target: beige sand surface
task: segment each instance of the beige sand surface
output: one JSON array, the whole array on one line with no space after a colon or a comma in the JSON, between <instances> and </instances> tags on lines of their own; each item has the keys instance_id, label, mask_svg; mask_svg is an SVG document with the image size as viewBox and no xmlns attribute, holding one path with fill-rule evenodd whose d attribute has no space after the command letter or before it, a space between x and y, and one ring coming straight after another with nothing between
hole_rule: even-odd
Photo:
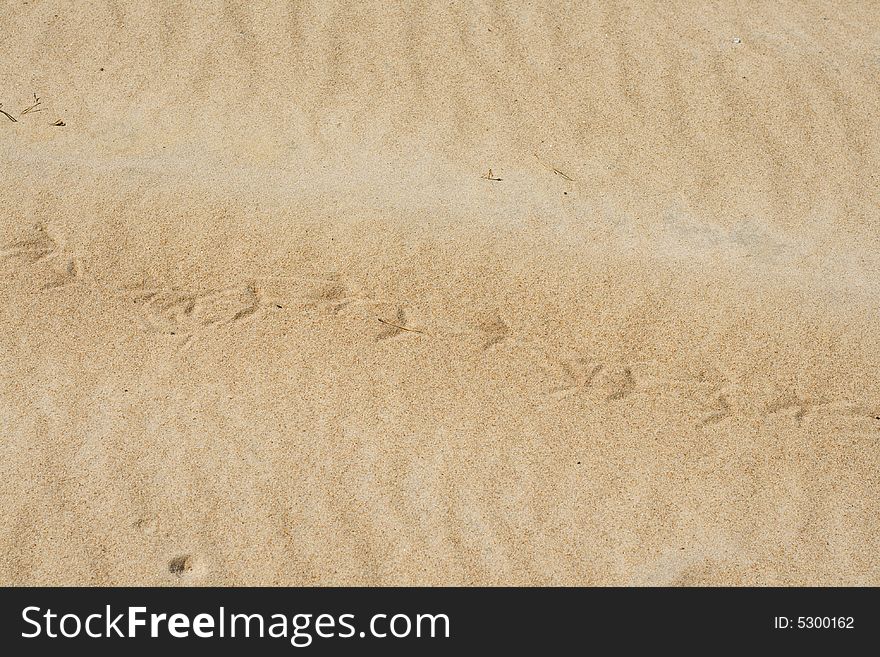
<instances>
[{"instance_id":1,"label":"beige sand surface","mask_svg":"<svg viewBox=\"0 0 880 657\"><path fill-rule=\"evenodd\" d=\"M877 2L373 2L11 0L0 5L0 103L17 121L0 116L0 584L880 584L880 9Z\"/></svg>"}]
</instances>

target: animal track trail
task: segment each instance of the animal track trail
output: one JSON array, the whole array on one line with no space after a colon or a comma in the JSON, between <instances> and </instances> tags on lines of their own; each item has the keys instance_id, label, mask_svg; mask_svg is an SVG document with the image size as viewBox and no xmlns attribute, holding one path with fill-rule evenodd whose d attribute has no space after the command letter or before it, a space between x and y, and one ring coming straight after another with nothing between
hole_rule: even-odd
<instances>
[{"instance_id":1,"label":"animal track trail","mask_svg":"<svg viewBox=\"0 0 880 657\"><path fill-rule=\"evenodd\" d=\"M125 291L124 296L140 308L139 320L143 328L151 332L175 336L181 339L181 348L187 348L197 336L204 332L234 325L251 318L270 305L256 284L247 283L205 292L193 292L184 290L153 288L138 285Z\"/></svg>"},{"instance_id":2,"label":"animal track trail","mask_svg":"<svg viewBox=\"0 0 880 657\"><path fill-rule=\"evenodd\" d=\"M576 359L557 363L556 366L561 374L561 382L550 389L549 394L558 401L576 395L584 395L596 402L617 402L630 396L636 390L638 383L630 365L599 363L586 358Z\"/></svg>"},{"instance_id":3,"label":"animal track trail","mask_svg":"<svg viewBox=\"0 0 880 657\"><path fill-rule=\"evenodd\" d=\"M817 410L827 406L827 402L819 400L804 399L795 394L786 394L773 401L766 405L765 411L765 415L774 415L778 414L789 415L794 419L797 424L801 424L808 415Z\"/></svg>"},{"instance_id":4,"label":"animal track trail","mask_svg":"<svg viewBox=\"0 0 880 657\"><path fill-rule=\"evenodd\" d=\"M769 406L773 413L789 413L799 423L805 417L813 417L817 420L832 422L840 428L846 428L861 431L880 432L880 405L855 402L833 401L806 402L806 408L793 404L790 399L781 401Z\"/></svg>"},{"instance_id":5,"label":"animal track trail","mask_svg":"<svg viewBox=\"0 0 880 657\"><path fill-rule=\"evenodd\" d=\"M57 241L53 239L44 225L38 224L20 237L5 244L0 250L0 260L18 269L25 269L45 280L38 288L43 291L66 287L79 281L82 276L82 268L78 260L65 251Z\"/></svg>"},{"instance_id":6,"label":"animal track trail","mask_svg":"<svg viewBox=\"0 0 880 657\"><path fill-rule=\"evenodd\" d=\"M234 313L229 323L236 323L252 316L260 310L263 305L260 290L253 284L247 284L241 294L242 300L246 305Z\"/></svg>"},{"instance_id":7,"label":"animal track trail","mask_svg":"<svg viewBox=\"0 0 880 657\"><path fill-rule=\"evenodd\" d=\"M794 393L789 393L776 397L771 401L761 400L761 393L758 389L747 388L732 392L728 390L714 393L701 406L701 419L697 426L704 427L719 423L729 418L748 418L762 422L770 420L789 420L800 426L817 421L830 422L859 430L880 430L880 405L874 406L824 398L807 397Z\"/></svg>"},{"instance_id":8,"label":"animal track trail","mask_svg":"<svg viewBox=\"0 0 880 657\"><path fill-rule=\"evenodd\" d=\"M331 276L326 278L291 278L269 279L265 283L272 291L271 295L265 295L263 283L251 282L214 290L199 292L163 287L144 283L123 289L118 294L137 307L137 319L143 329L155 333L173 336L178 340L178 350L189 349L197 339L210 331L229 327L249 320L266 310L291 309L302 312L317 310L338 316L344 309L363 307L363 312L356 312L351 315L363 321L377 322L381 325L374 339L379 342L409 333L426 335L426 331L414 325L405 308L363 296L355 295L339 277Z\"/></svg>"},{"instance_id":9,"label":"animal track trail","mask_svg":"<svg viewBox=\"0 0 880 657\"><path fill-rule=\"evenodd\" d=\"M347 285L333 273L325 277L312 278L308 277L284 278L266 282L267 285L273 285L277 298L276 305L296 308L301 310L314 309L336 313L343 308L357 300L351 293Z\"/></svg>"},{"instance_id":10,"label":"animal track trail","mask_svg":"<svg viewBox=\"0 0 880 657\"><path fill-rule=\"evenodd\" d=\"M789 392L774 398L768 402L762 386L742 381L707 381L705 377L665 372L663 367L651 369L651 361L597 363L588 358L574 358L561 361L548 357L545 351L539 350L545 364L544 371L549 373L551 384L543 393L556 403L576 396L594 404L619 402L639 393L669 400L677 406L683 404L682 411L695 422L698 428L710 427L730 419L746 419L765 421L773 418L790 420L800 426L820 419L857 431L880 434L880 404L857 403Z\"/></svg>"},{"instance_id":11,"label":"animal track trail","mask_svg":"<svg viewBox=\"0 0 880 657\"><path fill-rule=\"evenodd\" d=\"M47 258L58 249L58 245L51 237L44 226L36 225L27 235L3 245L0 251L0 259L15 264L31 265Z\"/></svg>"},{"instance_id":12,"label":"animal track trail","mask_svg":"<svg viewBox=\"0 0 880 657\"><path fill-rule=\"evenodd\" d=\"M482 337L481 351L485 352L504 341L511 338L512 332L509 326L497 314L490 318L481 320L477 324L478 330Z\"/></svg>"},{"instance_id":13,"label":"animal track trail","mask_svg":"<svg viewBox=\"0 0 880 657\"><path fill-rule=\"evenodd\" d=\"M849 406L845 412L850 422L855 420L859 428L872 433L876 436L875 440L880 439L880 405L868 406L858 404Z\"/></svg>"},{"instance_id":14,"label":"animal track trail","mask_svg":"<svg viewBox=\"0 0 880 657\"><path fill-rule=\"evenodd\" d=\"M145 330L152 332L174 334L178 331L182 332L181 323L184 317L190 312L194 302L194 296L172 290L147 289L142 286L124 291L123 296L139 307L139 322Z\"/></svg>"},{"instance_id":15,"label":"animal track trail","mask_svg":"<svg viewBox=\"0 0 880 657\"><path fill-rule=\"evenodd\" d=\"M66 264L62 270L55 269L53 273L53 279L41 286L41 290L48 290L66 287L74 284L78 282L82 275L79 263L77 259L71 259Z\"/></svg>"},{"instance_id":16,"label":"animal track trail","mask_svg":"<svg viewBox=\"0 0 880 657\"><path fill-rule=\"evenodd\" d=\"M634 392L636 387L636 380L630 367L618 367L607 371L607 374L600 385L606 401L616 401L623 400Z\"/></svg>"},{"instance_id":17,"label":"animal track trail","mask_svg":"<svg viewBox=\"0 0 880 657\"><path fill-rule=\"evenodd\" d=\"M557 399L562 399L579 393L591 387L599 374L604 369L604 365L600 363L591 365L589 360L585 358L579 358L572 361L563 362L558 364L563 376L560 384L550 389L550 394Z\"/></svg>"},{"instance_id":18,"label":"animal track trail","mask_svg":"<svg viewBox=\"0 0 880 657\"><path fill-rule=\"evenodd\" d=\"M732 406L728 397L726 394L720 394L713 399L704 409L707 413L702 419L699 424L701 426L709 426L720 422L731 416L733 412Z\"/></svg>"},{"instance_id":19,"label":"animal track trail","mask_svg":"<svg viewBox=\"0 0 880 657\"><path fill-rule=\"evenodd\" d=\"M877 422L878 429L880 429L880 406L872 406L860 404L847 404L840 412L841 412L854 417L868 419Z\"/></svg>"}]
</instances>

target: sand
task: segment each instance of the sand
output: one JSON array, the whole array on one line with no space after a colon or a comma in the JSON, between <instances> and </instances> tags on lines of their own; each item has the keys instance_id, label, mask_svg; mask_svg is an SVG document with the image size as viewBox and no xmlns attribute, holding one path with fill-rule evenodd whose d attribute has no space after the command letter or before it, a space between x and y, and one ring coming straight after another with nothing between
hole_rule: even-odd
<instances>
[{"instance_id":1,"label":"sand","mask_svg":"<svg viewBox=\"0 0 880 657\"><path fill-rule=\"evenodd\" d=\"M880 13L874 2L575 3L198 1L169 3L30 1L0 7L0 107L18 121L0 115L0 584L142 585L796 585L880 585L880 57Z\"/></svg>"}]
</instances>

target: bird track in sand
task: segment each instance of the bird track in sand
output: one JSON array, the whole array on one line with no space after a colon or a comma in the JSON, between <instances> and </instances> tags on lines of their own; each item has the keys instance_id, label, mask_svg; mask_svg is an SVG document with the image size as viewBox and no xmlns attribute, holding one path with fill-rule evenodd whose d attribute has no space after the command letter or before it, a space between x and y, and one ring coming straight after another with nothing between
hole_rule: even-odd
<instances>
[{"instance_id":1,"label":"bird track in sand","mask_svg":"<svg viewBox=\"0 0 880 657\"><path fill-rule=\"evenodd\" d=\"M117 295L133 303L137 309L136 321L145 331L175 337L179 342L178 349L190 349L195 340L207 331L223 327L230 327L256 318L264 312L281 306L265 298L259 287L253 281L205 291L195 291L142 284L126 288Z\"/></svg>"},{"instance_id":2,"label":"bird track in sand","mask_svg":"<svg viewBox=\"0 0 880 657\"><path fill-rule=\"evenodd\" d=\"M558 359L532 341L521 337L496 311L476 315L466 330L440 325L426 327L413 320L407 305L354 292L336 273L317 278L292 276L265 281L282 290L279 299L265 294L263 281L248 281L215 289L195 291L144 283L109 292L135 306L135 323L149 333L174 337L176 350L191 349L200 337L212 332L267 318L271 312L284 310L372 322L378 328L366 331L376 343L393 342L404 339L472 340L476 353L490 354L508 343L510 349L524 348L538 356L548 377L557 383L544 388L543 397L553 404L576 398L612 405L625 405L636 395L662 395L677 386L686 392L697 426L708 430L733 418L759 415L768 418L787 418L799 425L819 416L845 417L880 430L880 406L807 398L789 392L763 404L755 403L757 391L707 388L696 378L682 379L671 376L642 376L643 364L583 358ZM48 292L86 281L79 261L39 223L0 247L0 262L32 276L39 291Z\"/></svg>"},{"instance_id":3,"label":"bird track in sand","mask_svg":"<svg viewBox=\"0 0 880 657\"><path fill-rule=\"evenodd\" d=\"M78 259L66 251L58 241L52 237L44 225L38 223L16 238L0 246L0 261L41 281L38 286L40 290L51 290L77 283L81 279L82 273Z\"/></svg>"}]
</instances>

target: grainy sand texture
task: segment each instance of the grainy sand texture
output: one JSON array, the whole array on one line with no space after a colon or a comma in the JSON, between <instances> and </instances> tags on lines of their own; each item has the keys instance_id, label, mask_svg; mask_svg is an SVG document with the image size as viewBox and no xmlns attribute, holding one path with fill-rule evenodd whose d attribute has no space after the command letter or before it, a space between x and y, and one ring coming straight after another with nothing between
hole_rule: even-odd
<instances>
[{"instance_id":1,"label":"grainy sand texture","mask_svg":"<svg viewBox=\"0 0 880 657\"><path fill-rule=\"evenodd\" d=\"M330 584L565 585L880 585L880 7L877 2L373 2L9 0L0 9L0 255L0 583L9 584L217 585Z\"/></svg>"}]
</instances>

